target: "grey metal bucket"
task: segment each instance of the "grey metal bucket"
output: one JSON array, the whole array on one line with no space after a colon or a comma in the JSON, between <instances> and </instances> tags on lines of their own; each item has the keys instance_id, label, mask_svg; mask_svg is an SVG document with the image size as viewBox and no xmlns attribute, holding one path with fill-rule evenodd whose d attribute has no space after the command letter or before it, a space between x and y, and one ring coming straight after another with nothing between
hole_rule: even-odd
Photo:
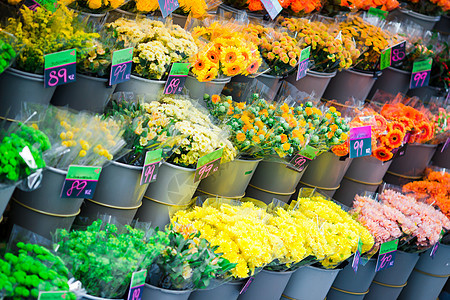
<instances>
[{"instance_id":1,"label":"grey metal bucket","mask_svg":"<svg viewBox=\"0 0 450 300\"><path fill-rule=\"evenodd\" d=\"M52 98L51 103L56 106L68 106L73 109L81 111L85 110L97 113L103 113L103 112L110 97L114 92L116 85L110 86L108 84L108 79L92 77L80 74L77 74L76 82L70 84L58 86Z\"/></svg>"},{"instance_id":2,"label":"grey metal bucket","mask_svg":"<svg viewBox=\"0 0 450 300\"><path fill-rule=\"evenodd\" d=\"M58 228L70 229L74 221L75 217L80 213L79 209L76 213L70 214L53 214L48 212L35 209L17 201L13 196L10 203L11 209L9 213L8 222L10 227L16 224L40 235L48 239L52 240L52 235L56 230Z\"/></svg>"},{"instance_id":3,"label":"grey metal bucket","mask_svg":"<svg viewBox=\"0 0 450 300\"><path fill-rule=\"evenodd\" d=\"M421 254L419 259L413 271L408 279L408 284L402 291L398 299L403 300L410 300L408 299L420 300L437 299L439 295L450 275L450 265L449 261L450 255L450 245L446 245L440 244L433 258L430 256L432 249L429 250Z\"/></svg>"},{"instance_id":4,"label":"grey metal bucket","mask_svg":"<svg viewBox=\"0 0 450 300\"><path fill-rule=\"evenodd\" d=\"M332 152L325 152L320 155L310 162L308 167L302 177L297 188L298 191L302 187L317 188L320 192L332 197L337 189L338 189L344 175L347 171L353 159L347 158L342 160Z\"/></svg>"},{"instance_id":5,"label":"grey metal bucket","mask_svg":"<svg viewBox=\"0 0 450 300\"><path fill-rule=\"evenodd\" d=\"M276 272L265 270L264 269L256 275L245 293L238 297L239 300L253 300L257 299L272 300L279 300L290 278L294 271L282 272Z\"/></svg>"},{"instance_id":6,"label":"grey metal bucket","mask_svg":"<svg viewBox=\"0 0 450 300\"><path fill-rule=\"evenodd\" d=\"M367 156L354 159L350 165L341 182L339 188L333 196L334 199L348 206L351 206L355 195L362 192L367 191L375 192L378 187L382 182L383 177L393 160L384 163L376 158L371 156Z\"/></svg>"},{"instance_id":7,"label":"grey metal bucket","mask_svg":"<svg viewBox=\"0 0 450 300\"><path fill-rule=\"evenodd\" d=\"M142 200L142 205L137 212L135 217L138 221L151 223L151 226L155 228L157 227L163 230L166 225L170 224L170 218L172 214L179 210L185 210L189 208L193 204L192 201L190 203L183 205L177 205L169 204L152 199L148 197L144 196Z\"/></svg>"},{"instance_id":8,"label":"grey metal bucket","mask_svg":"<svg viewBox=\"0 0 450 300\"><path fill-rule=\"evenodd\" d=\"M97 26L101 26L105 24L108 17L108 13L99 13L99 14L83 12L75 9L71 9L74 11L79 15L89 24Z\"/></svg>"},{"instance_id":9,"label":"grey metal bucket","mask_svg":"<svg viewBox=\"0 0 450 300\"><path fill-rule=\"evenodd\" d=\"M0 187L0 217L2 216L5 209L15 189L16 185L16 184L11 185L1 184Z\"/></svg>"},{"instance_id":10,"label":"grey metal bucket","mask_svg":"<svg viewBox=\"0 0 450 300\"><path fill-rule=\"evenodd\" d=\"M15 118L20 113L24 102L39 103L39 104L48 105L52 97L56 87L44 88L44 76L21 71L11 68L9 68L0 75L0 117Z\"/></svg>"},{"instance_id":11,"label":"grey metal bucket","mask_svg":"<svg viewBox=\"0 0 450 300\"><path fill-rule=\"evenodd\" d=\"M341 103L345 103L347 101L352 97L358 100L366 100L369 93L375 83L376 79L372 73L365 73L360 71L352 70L347 70L345 69L339 72L338 72L336 76L331 79L326 90L325 91L323 97L328 100L336 100Z\"/></svg>"},{"instance_id":12,"label":"grey metal bucket","mask_svg":"<svg viewBox=\"0 0 450 300\"><path fill-rule=\"evenodd\" d=\"M129 12L124 10L118 9L117 9L110 11L108 14L107 23L111 23L115 21L120 18L124 18L133 20L137 18L138 14Z\"/></svg>"},{"instance_id":13,"label":"grey metal bucket","mask_svg":"<svg viewBox=\"0 0 450 300\"><path fill-rule=\"evenodd\" d=\"M426 103L430 103L431 98L436 97L438 97L442 95L443 91L439 88L431 86L427 86L423 87L412 89L407 92L407 96L411 97L415 96L419 98L422 102Z\"/></svg>"},{"instance_id":14,"label":"grey metal bucket","mask_svg":"<svg viewBox=\"0 0 450 300\"><path fill-rule=\"evenodd\" d=\"M302 267L293 273L285 289L281 298L283 300L324 300L330 288L341 269L332 269L330 270L318 268L310 266Z\"/></svg>"},{"instance_id":15,"label":"grey metal bucket","mask_svg":"<svg viewBox=\"0 0 450 300\"><path fill-rule=\"evenodd\" d=\"M329 300L362 300L368 292L371 284L376 274L375 270L376 264L376 259L370 259L365 266L360 264L357 269L357 273L355 273L350 262L346 267L345 266L337 276L331 288L328 293L326 298Z\"/></svg>"},{"instance_id":16,"label":"grey metal bucket","mask_svg":"<svg viewBox=\"0 0 450 300\"><path fill-rule=\"evenodd\" d=\"M444 145L444 144L440 144L442 145L439 145L433 157L432 156L431 164L442 168L450 169L450 146L449 144L443 152L442 149Z\"/></svg>"},{"instance_id":17,"label":"grey metal bucket","mask_svg":"<svg viewBox=\"0 0 450 300\"><path fill-rule=\"evenodd\" d=\"M296 79L297 75L297 72L295 72L286 78L286 82L287 81L293 85L300 91L310 94L314 92L314 95L318 98L322 98L323 95L330 81L337 73L336 71L332 73L316 72L317 71L307 70L306 76L297 81Z\"/></svg>"},{"instance_id":18,"label":"grey metal bucket","mask_svg":"<svg viewBox=\"0 0 450 300\"><path fill-rule=\"evenodd\" d=\"M273 193L278 193L282 194L293 193L295 190L295 188L305 172L309 167L304 169L302 172L298 172L292 169L288 168L288 164L284 162L266 161L264 160L259 163L249 184L258 188L266 190Z\"/></svg>"},{"instance_id":19,"label":"grey metal bucket","mask_svg":"<svg viewBox=\"0 0 450 300\"><path fill-rule=\"evenodd\" d=\"M124 92L132 92L136 94L141 94L146 95L145 101L154 101L158 100L160 94L162 94L166 83L166 81L156 80L151 80L140 77L133 75L131 75L129 80L125 82L118 84L116 88L115 92L123 91Z\"/></svg>"},{"instance_id":20,"label":"grey metal bucket","mask_svg":"<svg viewBox=\"0 0 450 300\"><path fill-rule=\"evenodd\" d=\"M400 251L397 251L395 259L394 266L390 268L377 272L377 273L369 289L369 292L364 299L367 300L377 300L381 299L386 300L393 300L397 299L403 288L407 285L407 281L419 258L418 253L408 253Z\"/></svg>"},{"instance_id":21,"label":"grey metal bucket","mask_svg":"<svg viewBox=\"0 0 450 300\"><path fill-rule=\"evenodd\" d=\"M386 175L393 175L399 177L404 177L408 179L418 180L422 176L425 169L429 164L436 150L437 145L420 144L408 144L404 155L396 157L392 162L388 170Z\"/></svg>"},{"instance_id":22,"label":"grey metal bucket","mask_svg":"<svg viewBox=\"0 0 450 300\"><path fill-rule=\"evenodd\" d=\"M159 168L156 181L150 184L145 194L146 197L168 204L179 205L183 205L188 204L191 200L200 182L194 182L195 169L181 167L164 161Z\"/></svg>"},{"instance_id":23,"label":"grey metal bucket","mask_svg":"<svg viewBox=\"0 0 450 300\"><path fill-rule=\"evenodd\" d=\"M261 159L257 160L252 160L236 159L236 160L220 165L219 171L202 180L199 185L197 190L202 193L214 196L228 197L232 198L243 197L246 189Z\"/></svg>"},{"instance_id":24,"label":"grey metal bucket","mask_svg":"<svg viewBox=\"0 0 450 300\"><path fill-rule=\"evenodd\" d=\"M286 203L291 199L292 195L294 195L296 191L294 190L293 192L287 193L275 193L265 190L263 190L257 187L250 184L249 184L246 190L245 195L247 197L262 201L263 202L267 204L270 204L273 200L274 198L278 200L282 201Z\"/></svg>"},{"instance_id":25,"label":"grey metal bucket","mask_svg":"<svg viewBox=\"0 0 450 300\"><path fill-rule=\"evenodd\" d=\"M120 224L130 224L134 218L137 211L142 204L140 202L137 206L131 207L122 207L114 206L94 201L95 200L86 199L81 207L81 212L78 217L83 221L89 221L87 222L93 221L98 219L100 215L107 215L115 217Z\"/></svg>"},{"instance_id":26,"label":"grey metal bucket","mask_svg":"<svg viewBox=\"0 0 450 300\"><path fill-rule=\"evenodd\" d=\"M27 192L17 189L12 196L20 203L30 207L33 209L52 214L70 215L75 214L78 212L83 201L83 198L61 198L60 196L67 173L67 171L62 170L50 167L47 167L43 172L41 187L31 192Z\"/></svg>"},{"instance_id":27,"label":"grey metal bucket","mask_svg":"<svg viewBox=\"0 0 450 300\"><path fill-rule=\"evenodd\" d=\"M140 205L143 196L147 189L149 184L140 185L140 181L143 167L135 166L130 165L113 161L108 165L102 169L99 180L97 184L93 199L96 202L112 206L123 207L135 207Z\"/></svg>"},{"instance_id":28,"label":"grey metal bucket","mask_svg":"<svg viewBox=\"0 0 450 300\"><path fill-rule=\"evenodd\" d=\"M219 15L228 12L228 13L232 13L232 18L236 18L240 16L245 12L250 19L254 19L261 20L265 17L263 13L258 13L250 12L246 10L243 10L232 7L223 3L221 3L217 9L217 14Z\"/></svg>"},{"instance_id":29,"label":"grey metal bucket","mask_svg":"<svg viewBox=\"0 0 450 300\"><path fill-rule=\"evenodd\" d=\"M391 20L395 19L398 21L404 21L408 20L418 24L423 27L424 27L425 31L429 30L431 31L435 25L440 19L440 16L430 16L418 13L411 10L403 9L398 9L393 11L392 16L390 12L387 20Z\"/></svg>"},{"instance_id":30,"label":"grey metal bucket","mask_svg":"<svg viewBox=\"0 0 450 300\"><path fill-rule=\"evenodd\" d=\"M190 294L191 294L191 290L169 290L160 288L147 284L145 284L142 295L142 300L186 300L188 299Z\"/></svg>"},{"instance_id":31,"label":"grey metal bucket","mask_svg":"<svg viewBox=\"0 0 450 300\"><path fill-rule=\"evenodd\" d=\"M231 281L216 287L212 289L202 290L197 290L193 291L189 297L189 300L234 300L238 299L240 291L245 283L244 280L234 280L236 281Z\"/></svg>"},{"instance_id":32,"label":"grey metal bucket","mask_svg":"<svg viewBox=\"0 0 450 300\"><path fill-rule=\"evenodd\" d=\"M212 95L220 95L225 85L231 81L231 77L228 77L220 79L216 79L206 82L202 82L198 81L194 76L188 75L186 79L185 86L188 89L190 97L193 99L203 100L205 94ZM203 104L203 101L199 102Z\"/></svg>"},{"instance_id":33,"label":"grey metal bucket","mask_svg":"<svg viewBox=\"0 0 450 300\"><path fill-rule=\"evenodd\" d=\"M407 71L400 70L392 67L387 67L389 68L384 69L382 75L377 79L370 92L367 98L371 99L378 89L389 93L395 95L399 93L405 94L409 89L410 82L411 76L411 72Z\"/></svg>"}]
</instances>

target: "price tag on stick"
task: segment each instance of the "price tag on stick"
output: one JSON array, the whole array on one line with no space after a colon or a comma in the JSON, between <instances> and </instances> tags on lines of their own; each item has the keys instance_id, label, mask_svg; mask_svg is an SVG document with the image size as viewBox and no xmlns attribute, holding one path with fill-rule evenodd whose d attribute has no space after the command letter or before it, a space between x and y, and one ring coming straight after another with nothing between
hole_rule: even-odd
<instances>
[{"instance_id":1,"label":"price tag on stick","mask_svg":"<svg viewBox=\"0 0 450 300\"><path fill-rule=\"evenodd\" d=\"M129 48L113 51L112 58L112 63L110 75L109 85L113 85L124 82L130 80L131 71L132 67L133 51L133 47Z\"/></svg>"},{"instance_id":2,"label":"price tag on stick","mask_svg":"<svg viewBox=\"0 0 450 300\"><path fill-rule=\"evenodd\" d=\"M404 41L400 43L383 51L382 50L380 61L380 70L382 70L390 66L396 66L400 62L406 57L406 51L405 49L406 45L406 41Z\"/></svg>"},{"instance_id":3,"label":"price tag on stick","mask_svg":"<svg viewBox=\"0 0 450 300\"><path fill-rule=\"evenodd\" d=\"M302 172L317 155L319 152L319 150L315 148L308 145L307 146L295 155L293 157L290 162L290 163L287 167L295 170L299 172Z\"/></svg>"},{"instance_id":4,"label":"price tag on stick","mask_svg":"<svg viewBox=\"0 0 450 300\"><path fill-rule=\"evenodd\" d=\"M189 72L190 64L188 63L173 63L164 89L164 93L167 94L181 94L183 88L185 84L186 79Z\"/></svg>"},{"instance_id":5,"label":"price tag on stick","mask_svg":"<svg viewBox=\"0 0 450 300\"><path fill-rule=\"evenodd\" d=\"M220 149L215 151L204 156L199 158L197 165L197 168L194 177L194 182L200 181L201 180L205 178L218 171L218 169L220 165L221 159L223 152L223 148Z\"/></svg>"},{"instance_id":6,"label":"price tag on stick","mask_svg":"<svg viewBox=\"0 0 450 300\"><path fill-rule=\"evenodd\" d=\"M88 166L82 166L70 165L68 171L62 190L61 194L61 198L83 198L92 199L94 195L95 189L101 173L102 167Z\"/></svg>"},{"instance_id":7,"label":"price tag on stick","mask_svg":"<svg viewBox=\"0 0 450 300\"><path fill-rule=\"evenodd\" d=\"M142 296L142 293L147 275L147 270L140 270L142 271L132 273L132 277L128 296L127 300L141 300Z\"/></svg>"},{"instance_id":8,"label":"price tag on stick","mask_svg":"<svg viewBox=\"0 0 450 300\"><path fill-rule=\"evenodd\" d=\"M276 18L283 8L282 7L278 1L279 0L261 0L261 1L264 6L264 7L269 14L272 20L273 20Z\"/></svg>"},{"instance_id":9,"label":"price tag on stick","mask_svg":"<svg viewBox=\"0 0 450 300\"><path fill-rule=\"evenodd\" d=\"M296 79L297 81L302 78L305 77L308 69L309 58L310 56L310 51L311 47L309 45L308 47L302 50L301 53L300 58L300 62L298 66L298 70Z\"/></svg>"},{"instance_id":10,"label":"price tag on stick","mask_svg":"<svg viewBox=\"0 0 450 300\"><path fill-rule=\"evenodd\" d=\"M38 7L42 7L51 12L55 12L58 5L56 0L25 0L23 3L23 5L27 6L29 9L35 11Z\"/></svg>"},{"instance_id":11,"label":"price tag on stick","mask_svg":"<svg viewBox=\"0 0 450 300\"><path fill-rule=\"evenodd\" d=\"M352 158L367 156L370 156L372 152L371 125L353 128L350 129L350 136L349 141L350 153L349 157Z\"/></svg>"},{"instance_id":12,"label":"price tag on stick","mask_svg":"<svg viewBox=\"0 0 450 300\"><path fill-rule=\"evenodd\" d=\"M421 87L428 86L430 78L433 59L432 58L422 61L418 61L414 62L410 84L410 89L413 89Z\"/></svg>"},{"instance_id":13,"label":"price tag on stick","mask_svg":"<svg viewBox=\"0 0 450 300\"><path fill-rule=\"evenodd\" d=\"M357 250L355 254L354 255L353 261L352 263L352 267L355 273L357 272L362 250L362 242L360 238L358 241Z\"/></svg>"},{"instance_id":14,"label":"price tag on stick","mask_svg":"<svg viewBox=\"0 0 450 300\"><path fill-rule=\"evenodd\" d=\"M76 49L71 49L55 53L44 55L44 81L45 87L53 87L58 86L64 84L71 83L76 81Z\"/></svg>"},{"instance_id":15,"label":"price tag on stick","mask_svg":"<svg viewBox=\"0 0 450 300\"><path fill-rule=\"evenodd\" d=\"M159 169L160 163L162 159L162 149L156 149L158 150L149 151L146 153L144 165L141 177L140 185L146 184L149 183L156 181L158 169Z\"/></svg>"},{"instance_id":16,"label":"price tag on stick","mask_svg":"<svg viewBox=\"0 0 450 300\"><path fill-rule=\"evenodd\" d=\"M163 18L165 18L174 11L180 6L177 0L158 0L159 5Z\"/></svg>"},{"instance_id":17,"label":"price tag on stick","mask_svg":"<svg viewBox=\"0 0 450 300\"><path fill-rule=\"evenodd\" d=\"M68 299L68 293L70 292L64 291L54 291L46 292L40 291L37 299L40 300L63 300Z\"/></svg>"},{"instance_id":18,"label":"price tag on stick","mask_svg":"<svg viewBox=\"0 0 450 300\"><path fill-rule=\"evenodd\" d=\"M395 240L383 243L380 247L379 254L376 266L376 272L389 268L394 266L394 263L397 249L398 245L398 239Z\"/></svg>"}]
</instances>

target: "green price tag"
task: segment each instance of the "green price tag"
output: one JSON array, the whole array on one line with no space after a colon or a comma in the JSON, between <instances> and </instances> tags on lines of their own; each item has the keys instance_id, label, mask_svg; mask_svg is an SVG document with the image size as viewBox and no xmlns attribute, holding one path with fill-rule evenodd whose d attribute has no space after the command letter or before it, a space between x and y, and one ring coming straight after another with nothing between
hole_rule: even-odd
<instances>
[{"instance_id":1,"label":"green price tag","mask_svg":"<svg viewBox=\"0 0 450 300\"><path fill-rule=\"evenodd\" d=\"M67 300L68 294L70 292L66 291L53 291L49 292L39 292L38 299L39 300Z\"/></svg>"},{"instance_id":2,"label":"green price tag","mask_svg":"<svg viewBox=\"0 0 450 300\"><path fill-rule=\"evenodd\" d=\"M76 49L71 49L63 51L45 55L44 58L44 69L48 69L58 67L64 65L75 63L76 63Z\"/></svg>"},{"instance_id":3,"label":"green price tag","mask_svg":"<svg viewBox=\"0 0 450 300\"><path fill-rule=\"evenodd\" d=\"M38 7L42 7L47 10L51 12L55 12L58 4L56 0L26 0L22 3L26 6L31 10L35 11Z\"/></svg>"},{"instance_id":4,"label":"green price tag","mask_svg":"<svg viewBox=\"0 0 450 300\"><path fill-rule=\"evenodd\" d=\"M70 83L76 81L76 49L67 50L55 53L44 55L44 84L45 88L58 86L64 84Z\"/></svg>"},{"instance_id":5,"label":"green price tag","mask_svg":"<svg viewBox=\"0 0 450 300\"><path fill-rule=\"evenodd\" d=\"M188 75L190 67L190 63L173 63L172 67L169 74L172 75Z\"/></svg>"},{"instance_id":6,"label":"green price tag","mask_svg":"<svg viewBox=\"0 0 450 300\"><path fill-rule=\"evenodd\" d=\"M428 59L423 61L418 61L414 62L413 67L412 73L420 72L425 71L431 70L432 64L433 59L431 58Z\"/></svg>"},{"instance_id":7,"label":"green price tag","mask_svg":"<svg viewBox=\"0 0 450 300\"><path fill-rule=\"evenodd\" d=\"M308 46L308 47L302 50L301 53L299 61L298 70L296 79L297 81L302 78L306 76L308 68L309 59L310 55L311 46Z\"/></svg>"},{"instance_id":8,"label":"green price tag","mask_svg":"<svg viewBox=\"0 0 450 300\"><path fill-rule=\"evenodd\" d=\"M146 278L147 274L147 270L140 270L142 271L134 272L132 275L131 283L127 300L138 300L142 298L142 293Z\"/></svg>"},{"instance_id":9,"label":"green price tag","mask_svg":"<svg viewBox=\"0 0 450 300\"><path fill-rule=\"evenodd\" d=\"M156 181L157 174L162 158L162 149L156 149L158 150L149 151L146 153L144 165L141 176L140 186L141 185L149 183Z\"/></svg>"},{"instance_id":10,"label":"green price tag","mask_svg":"<svg viewBox=\"0 0 450 300\"><path fill-rule=\"evenodd\" d=\"M96 185L99 179L102 167L88 166L82 166L70 165L68 171L62 190L61 194L61 198L83 198L92 199L95 191Z\"/></svg>"},{"instance_id":11,"label":"green price tag","mask_svg":"<svg viewBox=\"0 0 450 300\"><path fill-rule=\"evenodd\" d=\"M357 248L356 254L355 252L354 256L352 264L352 267L355 273L357 272L362 252L362 242L360 238L359 237Z\"/></svg>"},{"instance_id":12,"label":"green price tag","mask_svg":"<svg viewBox=\"0 0 450 300\"><path fill-rule=\"evenodd\" d=\"M383 243L380 247L379 254L377 262L376 269L377 272L391 267L394 266L394 263L399 240L397 239L395 240Z\"/></svg>"},{"instance_id":13,"label":"green price tag","mask_svg":"<svg viewBox=\"0 0 450 300\"><path fill-rule=\"evenodd\" d=\"M388 14L388 12L383 10L371 7L368 11L368 14L378 17L384 20L385 20Z\"/></svg>"},{"instance_id":14,"label":"green price tag","mask_svg":"<svg viewBox=\"0 0 450 300\"><path fill-rule=\"evenodd\" d=\"M299 153L304 156L312 160L319 154L320 150L313 147L309 145L308 145L302 149Z\"/></svg>"},{"instance_id":15,"label":"green price tag","mask_svg":"<svg viewBox=\"0 0 450 300\"><path fill-rule=\"evenodd\" d=\"M380 70L382 70L390 66L391 62L391 54L392 48L389 48L381 52L380 63Z\"/></svg>"},{"instance_id":16,"label":"green price tag","mask_svg":"<svg viewBox=\"0 0 450 300\"><path fill-rule=\"evenodd\" d=\"M429 57L429 59L421 61L418 61L414 62L410 84L410 89L413 89L421 87L428 86L431 74L431 71L433 59Z\"/></svg>"},{"instance_id":17,"label":"green price tag","mask_svg":"<svg viewBox=\"0 0 450 300\"><path fill-rule=\"evenodd\" d=\"M164 93L167 94L179 94L181 93L188 75L190 67L190 63L173 63L164 89Z\"/></svg>"},{"instance_id":18,"label":"green price tag","mask_svg":"<svg viewBox=\"0 0 450 300\"><path fill-rule=\"evenodd\" d=\"M194 178L194 182L200 181L201 180L205 178L218 171L223 153L223 148L220 149L215 151L204 156L199 158L197 165L197 167Z\"/></svg>"},{"instance_id":19,"label":"green price tag","mask_svg":"<svg viewBox=\"0 0 450 300\"><path fill-rule=\"evenodd\" d=\"M131 71L132 67L133 52L133 48L128 48L119 50L113 52L112 57L112 62L110 74L110 80L108 84L113 85L124 82L130 80Z\"/></svg>"}]
</instances>

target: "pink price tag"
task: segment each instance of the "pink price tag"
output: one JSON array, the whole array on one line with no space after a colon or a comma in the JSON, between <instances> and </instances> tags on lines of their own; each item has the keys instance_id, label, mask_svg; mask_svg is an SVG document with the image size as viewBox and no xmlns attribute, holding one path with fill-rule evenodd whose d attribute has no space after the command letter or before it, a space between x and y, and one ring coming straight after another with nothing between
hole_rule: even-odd
<instances>
[{"instance_id":1,"label":"pink price tag","mask_svg":"<svg viewBox=\"0 0 450 300\"><path fill-rule=\"evenodd\" d=\"M261 0L261 1L264 6L266 10L269 14L272 20L274 20L280 12L281 12L282 8L278 0Z\"/></svg>"},{"instance_id":2,"label":"pink price tag","mask_svg":"<svg viewBox=\"0 0 450 300\"><path fill-rule=\"evenodd\" d=\"M358 127L352 128L350 130L350 140L360 139L367 138L371 138L371 126L369 125L367 126Z\"/></svg>"}]
</instances>

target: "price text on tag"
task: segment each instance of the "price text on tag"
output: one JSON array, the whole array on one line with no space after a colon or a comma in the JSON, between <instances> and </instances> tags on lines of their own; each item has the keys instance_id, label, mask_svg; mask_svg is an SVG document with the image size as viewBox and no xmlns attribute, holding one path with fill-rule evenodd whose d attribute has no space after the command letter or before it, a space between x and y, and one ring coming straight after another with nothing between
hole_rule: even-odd
<instances>
[{"instance_id":1,"label":"price text on tag","mask_svg":"<svg viewBox=\"0 0 450 300\"><path fill-rule=\"evenodd\" d=\"M128 48L119 50L113 52L112 57L112 63L109 83L111 86L120 83L130 80L131 70L132 66L133 52L133 48Z\"/></svg>"},{"instance_id":2,"label":"price text on tag","mask_svg":"<svg viewBox=\"0 0 450 300\"><path fill-rule=\"evenodd\" d=\"M84 198L91 199L94 195L95 190L102 168L103 167L87 166L82 166L70 165L68 171L62 190L61 194L61 198Z\"/></svg>"},{"instance_id":3,"label":"price text on tag","mask_svg":"<svg viewBox=\"0 0 450 300\"><path fill-rule=\"evenodd\" d=\"M358 241L358 243L357 250L354 256L352 264L352 267L355 273L357 272L362 250L362 242L360 238Z\"/></svg>"},{"instance_id":4,"label":"price text on tag","mask_svg":"<svg viewBox=\"0 0 450 300\"><path fill-rule=\"evenodd\" d=\"M397 249L398 245L398 239L395 240L383 243L380 247L379 254L376 266L376 272L392 267L394 264Z\"/></svg>"},{"instance_id":5,"label":"price text on tag","mask_svg":"<svg viewBox=\"0 0 450 300\"><path fill-rule=\"evenodd\" d=\"M289 167L299 172L302 172L317 155L320 151L308 145L298 153L291 159Z\"/></svg>"},{"instance_id":6,"label":"price text on tag","mask_svg":"<svg viewBox=\"0 0 450 300\"><path fill-rule=\"evenodd\" d=\"M146 184L149 183L156 181L158 169L159 169L160 163L162 159L162 149L156 149L158 150L149 151L146 153L144 165L141 177L140 185Z\"/></svg>"},{"instance_id":7,"label":"price text on tag","mask_svg":"<svg viewBox=\"0 0 450 300\"><path fill-rule=\"evenodd\" d=\"M370 7L368 11L368 14L378 17L384 20L385 20L388 14L388 11L386 11L379 9L371 7Z\"/></svg>"},{"instance_id":8,"label":"price text on tag","mask_svg":"<svg viewBox=\"0 0 450 300\"><path fill-rule=\"evenodd\" d=\"M186 79L189 72L190 64L188 63L173 63L164 89L164 93L167 94L181 94L183 88L185 84Z\"/></svg>"},{"instance_id":9,"label":"price text on tag","mask_svg":"<svg viewBox=\"0 0 450 300\"><path fill-rule=\"evenodd\" d=\"M31 10L35 11L38 7L42 7L51 12L55 12L58 4L56 0L25 0L23 4L29 8Z\"/></svg>"},{"instance_id":10,"label":"price text on tag","mask_svg":"<svg viewBox=\"0 0 450 300\"><path fill-rule=\"evenodd\" d=\"M159 5L163 18L165 18L174 11L180 6L177 0L158 0Z\"/></svg>"},{"instance_id":11,"label":"price text on tag","mask_svg":"<svg viewBox=\"0 0 450 300\"><path fill-rule=\"evenodd\" d=\"M431 58L423 61L418 61L414 62L410 84L410 89L413 89L421 87L428 86L430 78L431 70L433 59Z\"/></svg>"},{"instance_id":12,"label":"price text on tag","mask_svg":"<svg viewBox=\"0 0 450 300\"><path fill-rule=\"evenodd\" d=\"M370 156L372 152L371 125L353 128L350 129L350 138L349 140L350 154L349 158L353 158L366 156Z\"/></svg>"},{"instance_id":13,"label":"price text on tag","mask_svg":"<svg viewBox=\"0 0 450 300\"><path fill-rule=\"evenodd\" d=\"M72 49L63 51L45 55L44 58L44 81L45 87L53 87L64 84L71 83L76 81L76 49Z\"/></svg>"},{"instance_id":14,"label":"price text on tag","mask_svg":"<svg viewBox=\"0 0 450 300\"><path fill-rule=\"evenodd\" d=\"M194 178L194 182L200 181L201 180L205 178L218 171L220 165L221 159L223 152L223 148L220 149L215 151L204 156L199 158L197 165L197 167Z\"/></svg>"},{"instance_id":15,"label":"price text on tag","mask_svg":"<svg viewBox=\"0 0 450 300\"><path fill-rule=\"evenodd\" d=\"M147 274L147 270L140 270L142 271L132 273L132 277L128 296L127 300L141 300L142 296L142 292L144 287Z\"/></svg>"},{"instance_id":16,"label":"price text on tag","mask_svg":"<svg viewBox=\"0 0 450 300\"><path fill-rule=\"evenodd\" d=\"M278 0L261 0L261 1L264 6L264 7L269 14L272 20L274 20L281 11L283 9Z\"/></svg>"},{"instance_id":17,"label":"price text on tag","mask_svg":"<svg viewBox=\"0 0 450 300\"><path fill-rule=\"evenodd\" d=\"M297 81L302 78L305 77L308 69L308 65L310 56L310 51L311 47L309 45L308 47L302 50L301 53L300 58L300 62L298 66L298 70L296 79Z\"/></svg>"},{"instance_id":18,"label":"price text on tag","mask_svg":"<svg viewBox=\"0 0 450 300\"><path fill-rule=\"evenodd\" d=\"M406 40L396 45L385 50L381 53L380 64L380 70L382 70L390 66L395 66L400 62L406 57L406 52L405 48L406 44Z\"/></svg>"},{"instance_id":19,"label":"price text on tag","mask_svg":"<svg viewBox=\"0 0 450 300\"><path fill-rule=\"evenodd\" d=\"M40 291L38 296L38 300L67 300L68 298L68 293L70 292L64 291L58 291L44 292Z\"/></svg>"}]
</instances>

